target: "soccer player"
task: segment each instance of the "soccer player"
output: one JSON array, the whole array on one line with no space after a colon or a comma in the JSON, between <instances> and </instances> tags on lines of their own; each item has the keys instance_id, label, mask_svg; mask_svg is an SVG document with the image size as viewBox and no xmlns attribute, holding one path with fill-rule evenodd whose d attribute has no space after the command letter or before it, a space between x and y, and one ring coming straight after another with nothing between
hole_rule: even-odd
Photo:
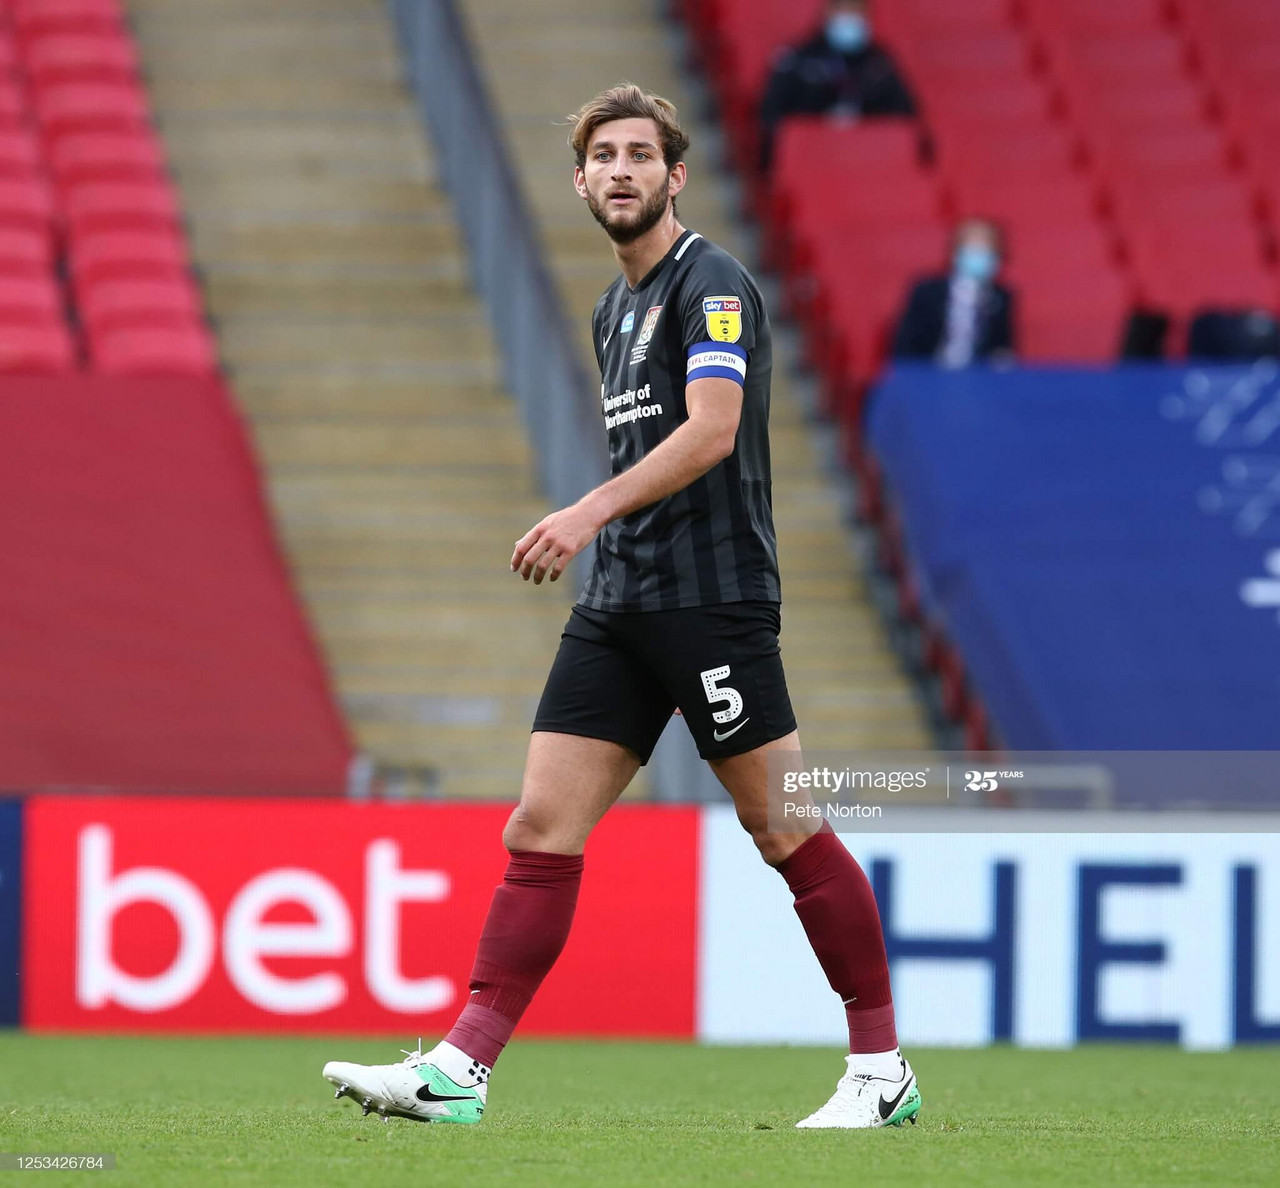
<instances>
[{"instance_id":1,"label":"soccer player","mask_svg":"<svg viewBox=\"0 0 1280 1188\"><path fill-rule=\"evenodd\" d=\"M594 308L593 332L613 477L575 503L544 518L517 541L510 568L535 584L559 578L572 558L594 541L594 565L569 618L533 724L520 800L503 832L510 863L493 898L470 977L470 998L446 1038L430 1051L381 1067L329 1062L322 1075L366 1108L422 1120L470 1123L481 1120L492 1068L568 937L581 881L587 836L647 759L677 708L762 856L784 879L813 950L847 1014L850 1055L833 1097L798 1127L868 1128L914 1121L921 1102L912 1068L898 1050L886 954L875 900L865 875L828 825L815 832L769 832L765 758L771 749L800 749L780 656L780 587L771 504L768 422L772 357L770 327L759 287L740 262L679 222L675 201L685 184L687 138L669 101L624 84L591 99L573 118L574 188L610 238L621 273Z\"/></svg>"}]
</instances>

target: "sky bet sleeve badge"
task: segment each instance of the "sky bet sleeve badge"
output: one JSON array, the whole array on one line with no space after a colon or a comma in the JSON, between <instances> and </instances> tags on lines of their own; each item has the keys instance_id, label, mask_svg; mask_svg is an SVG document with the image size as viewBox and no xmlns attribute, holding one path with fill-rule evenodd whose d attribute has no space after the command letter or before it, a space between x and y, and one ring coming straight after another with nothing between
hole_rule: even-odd
<instances>
[{"instance_id":1,"label":"sky bet sleeve badge","mask_svg":"<svg viewBox=\"0 0 1280 1188\"><path fill-rule=\"evenodd\" d=\"M740 297L735 296L706 297L703 301L703 309L710 339L718 342L733 343L738 341L742 333L741 314L742 305Z\"/></svg>"}]
</instances>

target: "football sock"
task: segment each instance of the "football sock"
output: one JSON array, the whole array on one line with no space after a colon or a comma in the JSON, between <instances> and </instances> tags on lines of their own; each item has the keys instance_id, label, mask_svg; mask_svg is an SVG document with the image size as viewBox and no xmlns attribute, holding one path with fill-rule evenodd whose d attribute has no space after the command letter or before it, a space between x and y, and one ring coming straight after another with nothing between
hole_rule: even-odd
<instances>
[{"instance_id":1,"label":"football sock","mask_svg":"<svg viewBox=\"0 0 1280 1188\"><path fill-rule=\"evenodd\" d=\"M794 907L824 972L845 1006L851 1054L892 1053L897 1043L888 967L881 925L874 895L864 872L825 822L820 831L803 842L778 868L795 897Z\"/></svg>"},{"instance_id":2,"label":"football sock","mask_svg":"<svg viewBox=\"0 0 1280 1188\"><path fill-rule=\"evenodd\" d=\"M447 1041L442 1041L430 1053L431 1062L447 1076L463 1087L471 1087L479 1083L487 1082L491 1071L490 1067L471 1057Z\"/></svg>"},{"instance_id":3,"label":"football sock","mask_svg":"<svg viewBox=\"0 0 1280 1188\"><path fill-rule=\"evenodd\" d=\"M855 1071L860 1074L868 1074L896 1082L903 1074L903 1065L900 1050L896 1047L890 1051L875 1053L858 1053L854 1065Z\"/></svg>"},{"instance_id":4,"label":"football sock","mask_svg":"<svg viewBox=\"0 0 1280 1188\"><path fill-rule=\"evenodd\" d=\"M492 1067L529 1003L565 945L574 914L583 867L583 856L512 850L502 884L496 890L482 931L470 979L471 996L445 1041L485 1066Z\"/></svg>"}]
</instances>

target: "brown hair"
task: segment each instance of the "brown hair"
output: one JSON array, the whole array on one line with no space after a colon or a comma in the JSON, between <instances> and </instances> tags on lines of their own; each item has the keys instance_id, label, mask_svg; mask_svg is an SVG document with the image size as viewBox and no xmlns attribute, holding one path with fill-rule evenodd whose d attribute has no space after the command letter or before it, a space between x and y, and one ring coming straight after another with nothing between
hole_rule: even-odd
<instances>
[{"instance_id":1,"label":"brown hair","mask_svg":"<svg viewBox=\"0 0 1280 1188\"><path fill-rule=\"evenodd\" d=\"M675 106L667 99L649 93L634 84L623 83L602 92L582 106L579 111L569 116L572 126L568 142L574 151L578 167L584 166L591 137L597 127L613 120L632 118L651 119L657 126L661 150L668 170L682 160L689 145L689 137L680 127Z\"/></svg>"}]
</instances>

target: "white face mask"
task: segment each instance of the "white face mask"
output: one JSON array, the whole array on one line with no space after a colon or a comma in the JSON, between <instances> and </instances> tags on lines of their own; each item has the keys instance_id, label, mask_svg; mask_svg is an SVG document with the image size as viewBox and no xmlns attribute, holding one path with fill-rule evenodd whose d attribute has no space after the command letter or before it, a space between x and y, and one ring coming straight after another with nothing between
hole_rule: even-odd
<instances>
[{"instance_id":1,"label":"white face mask","mask_svg":"<svg viewBox=\"0 0 1280 1188\"><path fill-rule=\"evenodd\" d=\"M828 18L825 28L825 36L830 45L839 52L850 53L855 52L865 47L871 39L871 30L869 20L861 13L837 13Z\"/></svg>"}]
</instances>

